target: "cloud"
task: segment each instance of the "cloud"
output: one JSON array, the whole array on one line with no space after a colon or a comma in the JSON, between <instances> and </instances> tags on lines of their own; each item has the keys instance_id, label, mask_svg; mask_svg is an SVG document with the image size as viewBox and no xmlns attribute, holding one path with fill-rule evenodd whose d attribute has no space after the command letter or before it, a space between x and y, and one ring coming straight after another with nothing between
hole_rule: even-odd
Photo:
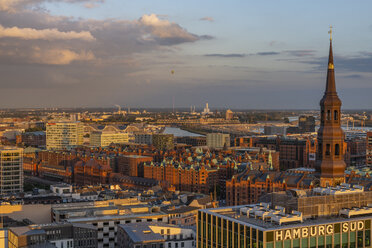
<instances>
[{"instance_id":1,"label":"cloud","mask_svg":"<svg viewBox=\"0 0 372 248\"><path fill-rule=\"evenodd\" d=\"M277 55L281 54L279 52L275 52L271 51L272 52L260 52L256 53L256 55L263 56Z\"/></svg>"},{"instance_id":2,"label":"cloud","mask_svg":"<svg viewBox=\"0 0 372 248\"><path fill-rule=\"evenodd\" d=\"M90 9L98 7L98 4L94 3L85 3L84 6L85 8Z\"/></svg>"},{"instance_id":3,"label":"cloud","mask_svg":"<svg viewBox=\"0 0 372 248\"><path fill-rule=\"evenodd\" d=\"M277 52L272 51L268 52L260 52L249 54L240 53L222 54L217 53L213 54L206 54L203 56L210 57L215 57L232 58L243 58L249 56L265 56L278 55L281 53Z\"/></svg>"},{"instance_id":4,"label":"cloud","mask_svg":"<svg viewBox=\"0 0 372 248\"><path fill-rule=\"evenodd\" d=\"M71 49L57 48L43 48L39 46L30 46L32 47L25 48L21 50L13 47L11 47L5 50L0 48L0 60L3 65L9 65L14 64L21 65L28 64L51 65L66 65L70 64L75 61L91 61L95 59L93 52L88 50L83 50L75 51Z\"/></svg>"},{"instance_id":5,"label":"cloud","mask_svg":"<svg viewBox=\"0 0 372 248\"><path fill-rule=\"evenodd\" d=\"M334 56L334 62L336 71L355 72L362 72L369 73L371 72L372 64L372 53L364 52L360 53L360 54L352 56ZM317 69L323 70L325 67L327 63L328 59L328 57L320 57L316 58L312 59L314 60L306 61L300 61L303 63L311 64L317 66Z\"/></svg>"},{"instance_id":6,"label":"cloud","mask_svg":"<svg viewBox=\"0 0 372 248\"><path fill-rule=\"evenodd\" d=\"M140 24L148 29L149 33L145 34L142 38L147 41L155 40L156 41L163 45L171 45L178 44L186 42L194 42L201 39L211 39L211 36L200 36L190 33L179 25L175 23L172 23L167 20L163 20L159 18L156 14L152 14L148 15L143 15L138 21Z\"/></svg>"},{"instance_id":7,"label":"cloud","mask_svg":"<svg viewBox=\"0 0 372 248\"><path fill-rule=\"evenodd\" d=\"M359 79L363 78L363 76L359 74L349 74L351 75L347 75L343 76L344 78L353 79Z\"/></svg>"},{"instance_id":8,"label":"cloud","mask_svg":"<svg viewBox=\"0 0 372 248\"><path fill-rule=\"evenodd\" d=\"M17 38L27 40L33 40L37 39L46 40L61 40L78 39L88 41L95 40L91 33L86 31L78 32L73 31L65 32L61 32L54 28L52 29L41 29L41 30L30 28L22 28L16 27L6 28L0 25L0 38L8 37L9 38Z\"/></svg>"},{"instance_id":9,"label":"cloud","mask_svg":"<svg viewBox=\"0 0 372 248\"><path fill-rule=\"evenodd\" d=\"M203 56L210 57L216 57L231 58L242 58L246 56L246 54L243 54L234 53L230 54L206 54Z\"/></svg>"},{"instance_id":10,"label":"cloud","mask_svg":"<svg viewBox=\"0 0 372 248\"><path fill-rule=\"evenodd\" d=\"M214 22L214 18L206 16L206 17L201 18L198 20L202 21L205 21Z\"/></svg>"},{"instance_id":11,"label":"cloud","mask_svg":"<svg viewBox=\"0 0 372 248\"><path fill-rule=\"evenodd\" d=\"M286 50L288 51L283 51L285 52L291 56L300 57L310 56L314 56L314 55L316 51L314 50Z\"/></svg>"},{"instance_id":12,"label":"cloud","mask_svg":"<svg viewBox=\"0 0 372 248\"><path fill-rule=\"evenodd\" d=\"M95 58L92 52L91 51L85 52L87 51L82 51L79 53L66 49L50 49L44 50L39 47L34 47L33 50L32 54L32 58L33 62L41 64L64 65L70 64L71 62L76 61L87 61L92 60Z\"/></svg>"},{"instance_id":13,"label":"cloud","mask_svg":"<svg viewBox=\"0 0 372 248\"><path fill-rule=\"evenodd\" d=\"M0 11L5 11L7 12L14 13L27 8L31 6L36 6L44 2L56 2L75 3L84 3L84 2L88 4L90 3L94 4L98 3L102 3L105 1L103 0L0 0Z\"/></svg>"}]
</instances>

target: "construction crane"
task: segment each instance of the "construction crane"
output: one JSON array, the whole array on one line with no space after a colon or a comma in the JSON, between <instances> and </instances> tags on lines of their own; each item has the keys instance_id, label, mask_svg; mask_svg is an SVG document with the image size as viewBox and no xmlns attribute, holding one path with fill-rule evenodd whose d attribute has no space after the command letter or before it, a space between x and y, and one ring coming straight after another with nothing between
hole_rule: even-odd
<instances>
[{"instance_id":1,"label":"construction crane","mask_svg":"<svg viewBox=\"0 0 372 248\"><path fill-rule=\"evenodd\" d=\"M353 130L354 128L354 118L352 117L347 117L345 118L347 121L347 130L349 130L349 121L352 121L353 123Z\"/></svg>"},{"instance_id":2,"label":"construction crane","mask_svg":"<svg viewBox=\"0 0 372 248\"><path fill-rule=\"evenodd\" d=\"M361 127L363 131L363 127L365 127L365 121L368 119L366 115L365 116L365 112L364 111L361 122Z\"/></svg>"}]
</instances>

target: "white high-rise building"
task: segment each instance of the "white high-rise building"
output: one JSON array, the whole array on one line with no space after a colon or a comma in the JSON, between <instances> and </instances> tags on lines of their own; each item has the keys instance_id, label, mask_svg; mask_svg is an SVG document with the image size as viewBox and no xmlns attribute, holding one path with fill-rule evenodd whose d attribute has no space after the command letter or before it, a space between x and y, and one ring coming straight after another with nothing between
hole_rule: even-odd
<instances>
[{"instance_id":1,"label":"white high-rise building","mask_svg":"<svg viewBox=\"0 0 372 248\"><path fill-rule=\"evenodd\" d=\"M46 128L46 146L48 150L68 150L83 144L83 124L80 122L56 122L54 123L47 123Z\"/></svg>"},{"instance_id":2,"label":"white high-rise building","mask_svg":"<svg viewBox=\"0 0 372 248\"><path fill-rule=\"evenodd\" d=\"M23 149L15 147L6 147L0 146L0 195L6 195L10 194L23 192L23 184L24 180L23 175Z\"/></svg>"}]
</instances>

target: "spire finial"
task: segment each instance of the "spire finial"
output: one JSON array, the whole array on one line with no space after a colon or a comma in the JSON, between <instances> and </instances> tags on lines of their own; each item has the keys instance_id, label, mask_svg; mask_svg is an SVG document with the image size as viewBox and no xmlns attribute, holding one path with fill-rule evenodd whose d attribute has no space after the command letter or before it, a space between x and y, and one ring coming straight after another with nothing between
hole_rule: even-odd
<instances>
[{"instance_id":1,"label":"spire finial","mask_svg":"<svg viewBox=\"0 0 372 248\"><path fill-rule=\"evenodd\" d=\"M332 41L332 30L333 26L331 24L329 28L331 29L327 32L330 34L330 41Z\"/></svg>"}]
</instances>

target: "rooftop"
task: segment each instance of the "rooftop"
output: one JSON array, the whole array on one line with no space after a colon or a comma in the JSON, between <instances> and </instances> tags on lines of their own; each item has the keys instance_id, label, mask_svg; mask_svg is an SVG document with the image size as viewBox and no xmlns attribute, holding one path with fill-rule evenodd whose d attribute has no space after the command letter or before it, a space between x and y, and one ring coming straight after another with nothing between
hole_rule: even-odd
<instances>
[{"instance_id":1,"label":"rooftop","mask_svg":"<svg viewBox=\"0 0 372 248\"><path fill-rule=\"evenodd\" d=\"M161 234L153 232L149 225L143 224L128 224L124 225L119 225L128 235L134 243L143 242L148 242L153 241L164 242L165 240L163 236Z\"/></svg>"},{"instance_id":2,"label":"rooftop","mask_svg":"<svg viewBox=\"0 0 372 248\"><path fill-rule=\"evenodd\" d=\"M285 213L285 209L281 207L277 206L273 209L267 204L262 203L260 204L245 205L239 206L227 207L212 209L204 209L199 211L206 213L245 225L251 226L262 231L274 230L286 228L287 229L292 228L296 228L314 225L329 224L333 223L346 222L350 221L351 219L355 221L368 219L372 219L372 206L367 206L363 208L353 209L343 209L338 216L329 216L307 219L303 218L302 213L297 211L293 211L289 214Z\"/></svg>"}]
</instances>

